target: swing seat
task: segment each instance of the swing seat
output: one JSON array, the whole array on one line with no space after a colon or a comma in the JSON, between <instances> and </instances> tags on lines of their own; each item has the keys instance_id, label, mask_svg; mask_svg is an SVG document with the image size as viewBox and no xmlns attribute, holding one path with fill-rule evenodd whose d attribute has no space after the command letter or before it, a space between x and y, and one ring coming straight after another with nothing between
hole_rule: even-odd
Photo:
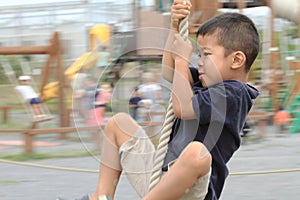
<instances>
[{"instance_id":1,"label":"swing seat","mask_svg":"<svg viewBox=\"0 0 300 200\"><path fill-rule=\"evenodd\" d=\"M33 117L32 121L35 122L40 122L52 120L54 117L55 116L49 115L36 115L38 116L33 116Z\"/></svg>"}]
</instances>

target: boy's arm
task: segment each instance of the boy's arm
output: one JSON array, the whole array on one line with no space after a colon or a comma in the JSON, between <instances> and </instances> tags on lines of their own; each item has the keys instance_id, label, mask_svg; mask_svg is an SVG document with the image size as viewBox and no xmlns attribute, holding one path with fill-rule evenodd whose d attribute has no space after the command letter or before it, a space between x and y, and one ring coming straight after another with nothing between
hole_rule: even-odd
<instances>
[{"instance_id":1,"label":"boy's arm","mask_svg":"<svg viewBox=\"0 0 300 200\"><path fill-rule=\"evenodd\" d=\"M163 54L162 61L162 75L164 79L171 83L173 82L174 66L174 60L172 56L172 45L174 38L174 33L178 33L177 28L173 29L172 30L172 26L171 26L166 44Z\"/></svg>"},{"instance_id":2,"label":"boy's arm","mask_svg":"<svg viewBox=\"0 0 300 200\"><path fill-rule=\"evenodd\" d=\"M193 107L192 101L193 93L190 82L191 77L191 73L189 67L189 60L192 53L192 46L190 41L184 41L180 35L176 35L174 43L174 51L176 51L174 54L174 74L172 88L172 100L174 112L175 116L182 119L195 119L195 113Z\"/></svg>"},{"instance_id":3,"label":"boy's arm","mask_svg":"<svg viewBox=\"0 0 300 200\"><path fill-rule=\"evenodd\" d=\"M169 33L165 48L163 53L162 62L162 75L164 79L171 83L173 82L174 70L174 59L172 55L174 53L173 50L174 34L178 34L179 26L179 21L184 18L189 14L191 6L190 2L183 3L182 0L175 0L173 5L171 8L171 13L172 13L171 17L171 21ZM193 84L193 80L191 75L190 74L189 79L190 83Z\"/></svg>"}]
</instances>

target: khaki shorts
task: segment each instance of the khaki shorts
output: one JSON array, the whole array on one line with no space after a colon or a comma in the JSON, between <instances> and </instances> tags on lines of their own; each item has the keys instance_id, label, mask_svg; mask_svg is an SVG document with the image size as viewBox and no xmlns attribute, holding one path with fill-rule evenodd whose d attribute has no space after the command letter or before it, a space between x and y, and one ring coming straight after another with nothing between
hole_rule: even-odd
<instances>
[{"instance_id":1,"label":"khaki shorts","mask_svg":"<svg viewBox=\"0 0 300 200\"><path fill-rule=\"evenodd\" d=\"M145 196L148 192L148 187L150 183L150 179L154 161L155 148L151 141L145 132L141 127L130 140L126 142L121 146L119 151L121 159L121 163L122 169L124 174L126 174L128 180L140 197ZM204 199L208 189L208 185L210 176L210 172L197 180L195 184L180 200L197 200ZM174 163L175 161L171 162Z\"/></svg>"}]
</instances>

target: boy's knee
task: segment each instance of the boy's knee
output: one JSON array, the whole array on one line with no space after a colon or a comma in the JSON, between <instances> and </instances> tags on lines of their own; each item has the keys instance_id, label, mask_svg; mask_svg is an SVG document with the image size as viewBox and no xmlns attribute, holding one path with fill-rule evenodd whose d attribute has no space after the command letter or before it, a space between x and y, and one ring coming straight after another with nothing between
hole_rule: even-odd
<instances>
[{"instance_id":1,"label":"boy's knee","mask_svg":"<svg viewBox=\"0 0 300 200\"><path fill-rule=\"evenodd\" d=\"M193 142L192 142L187 146L182 155L182 159L184 159L186 163L190 165L192 168L199 169L201 173L201 175L204 175L209 172L211 165L212 160L211 155L205 146L200 142L195 141Z\"/></svg>"},{"instance_id":2,"label":"boy's knee","mask_svg":"<svg viewBox=\"0 0 300 200\"><path fill-rule=\"evenodd\" d=\"M105 127L105 133L122 133L127 135L131 135L135 133L138 127L139 127L137 123L129 114L125 113L118 113L109 119Z\"/></svg>"},{"instance_id":3,"label":"boy's knee","mask_svg":"<svg viewBox=\"0 0 300 200\"><path fill-rule=\"evenodd\" d=\"M107 123L105 127L109 129L113 128L117 128L122 124L127 121L127 122L129 121L131 117L126 113L118 113L114 115L107 121Z\"/></svg>"}]
</instances>

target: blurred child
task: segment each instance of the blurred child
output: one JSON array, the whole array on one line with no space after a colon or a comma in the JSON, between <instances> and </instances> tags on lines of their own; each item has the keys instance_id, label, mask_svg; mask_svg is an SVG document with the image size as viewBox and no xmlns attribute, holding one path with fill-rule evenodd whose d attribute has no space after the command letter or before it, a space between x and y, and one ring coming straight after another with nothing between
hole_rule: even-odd
<instances>
[{"instance_id":1,"label":"blurred child","mask_svg":"<svg viewBox=\"0 0 300 200\"><path fill-rule=\"evenodd\" d=\"M151 106L153 103L154 102L150 99L144 99L138 102L138 107L136 111L136 120L137 122L141 122L150 121L150 112L149 114Z\"/></svg>"},{"instance_id":2,"label":"blurred child","mask_svg":"<svg viewBox=\"0 0 300 200\"><path fill-rule=\"evenodd\" d=\"M97 95L96 100L94 103L94 114L96 118L96 124L93 125L102 125L104 121L104 117L106 105L110 100L112 95L111 91L111 87L110 84L104 84L101 86L100 93Z\"/></svg>"},{"instance_id":3,"label":"blurred child","mask_svg":"<svg viewBox=\"0 0 300 200\"><path fill-rule=\"evenodd\" d=\"M160 85L156 80L155 78L155 74L151 72L144 72L144 73L142 76L143 82L144 83L139 86L139 92L140 92L143 99L150 99L154 102L152 103L159 103L161 102L162 94L162 89Z\"/></svg>"},{"instance_id":4,"label":"blurred child","mask_svg":"<svg viewBox=\"0 0 300 200\"><path fill-rule=\"evenodd\" d=\"M92 126L99 126L103 125L104 121L106 106L106 105L110 100L112 95L111 91L111 87L110 84L102 84L100 89L97 89L96 87L97 92L95 92L96 94L96 98L94 102L93 103L93 108L91 109L89 109L89 118L87 122L87 125ZM93 141L94 141L96 145L96 149L100 149L102 138L102 131L99 132L98 129L93 135Z\"/></svg>"},{"instance_id":5,"label":"blurred child","mask_svg":"<svg viewBox=\"0 0 300 200\"><path fill-rule=\"evenodd\" d=\"M274 124L278 126L279 128L280 133L285 133L287 130L289 124L290 126L290 122L291 116L289 112L285 110L283 106L280 106L279 110L274 116Z\"/></svg>"},{"instance_id":6,"label":"blurred child","mask_svg":"<svg viewBox=\"0 0 300 200\"><path fill-rule=\"evenodd\" d=\"M33 114L33 120L36 121L40 120L47 117L48 116L44 114L41 104L42 102L41 100L30 84L31 77L26 75L24 75L19 77L19 85L15 87L15 88L29 104Z\"/></svg>"},{"instance_id":7,"label":"blurred child","mask_svg":"<svg viewBox=\"0 0 300 200\"><path fill-rule=\"evenodd\" d=\"M137 119L136 116L137 110L139 107L138 103L142 100L141 94L140 93L138 89L138 88L137 86L134 90L133 95L129 100L129 104L130 114L135 120Z\"/></svg>"}]
</instances>

